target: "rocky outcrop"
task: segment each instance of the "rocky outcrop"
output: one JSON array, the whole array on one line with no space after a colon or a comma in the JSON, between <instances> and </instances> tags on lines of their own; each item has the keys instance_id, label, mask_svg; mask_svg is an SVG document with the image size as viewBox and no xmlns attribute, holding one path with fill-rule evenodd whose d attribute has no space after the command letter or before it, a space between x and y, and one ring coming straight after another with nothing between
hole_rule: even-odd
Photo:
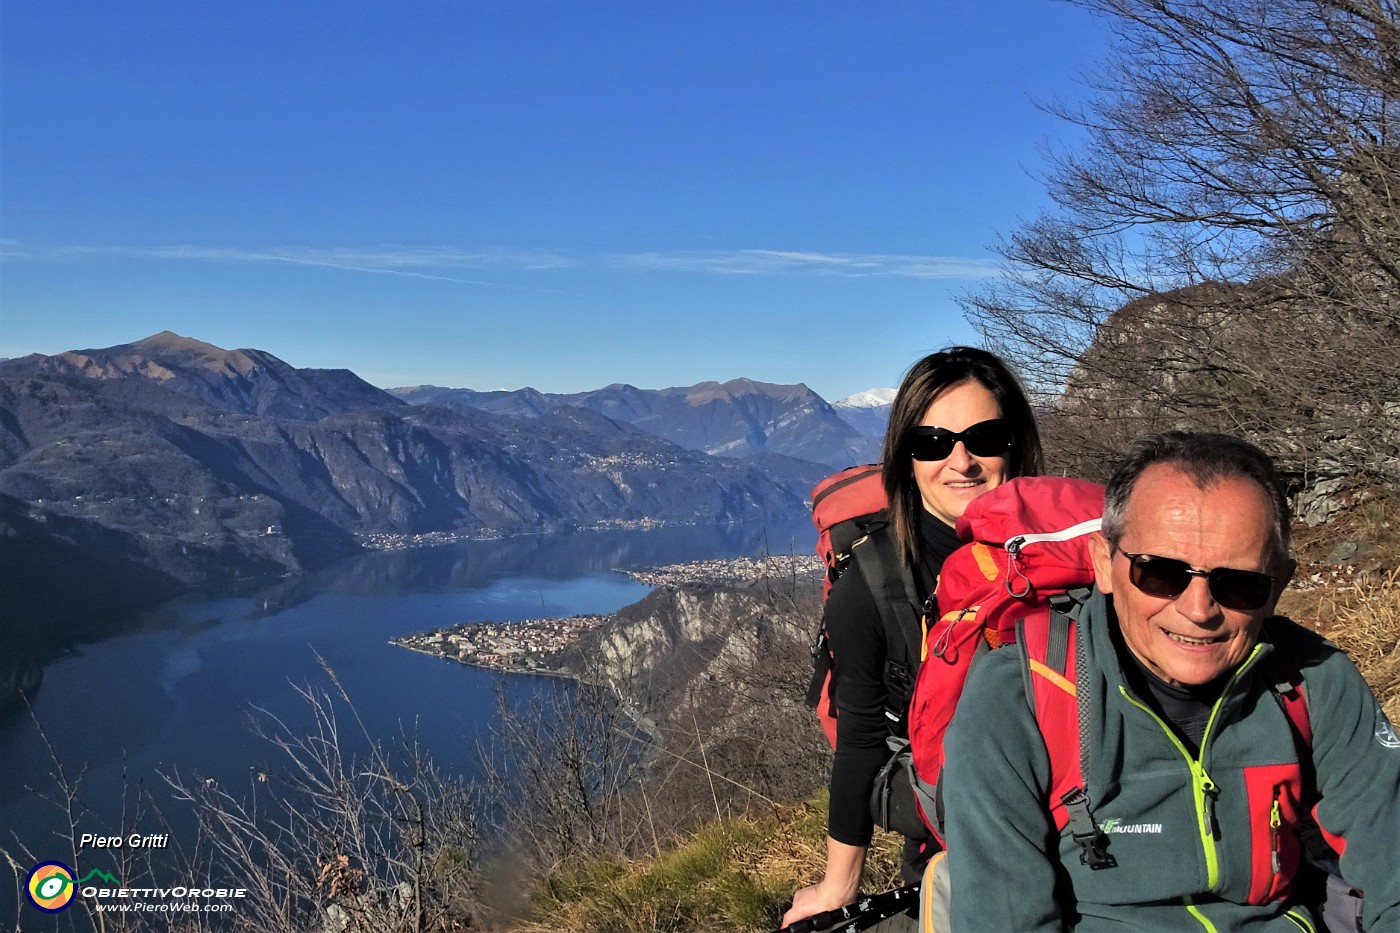
<instances>
[{"instance_id":1,"label":"rocky outcrop","mask_svg":"<svg viewBox=\"0 0 1400 933\"><path fill-rule=\"evenodd\" d=\"M753 802L746 788L761 788L764 801L805 799L830 768L829 749L813 714L803 703L813 670L809 646L820 617L820 575L767 578L739 588L692 584L660 589L584 637L564 658L572 673L603 686L602 695L616 697L650 739L644 765L655 788L664 788L665 807L678 819L707 819L729 799L744 807Z\"/></svg>"},{"instance_id":2,"label":"rocky outcrop","mask_svg":"<svg viewBox=\"0 0 1400 933\"><path fill-rule=\"evenodd\" d=\"M819 580L813 575L801 579L766 579L745 586L729 587L695 584L661 588L616 614L609 622L591 632L555 659L555 665L585 680L606 685L649 721L665 721L669 712L683 705L682 699L707 685L772 680L765 692L770 703L790 705L801 700L802 692L790 682L811 672L807 646L820 616ZM753 695L731 689L733 699Z\"/></svg>"},{"instance_id":3,"label":"rocky outcrop","mask_svg":"<svg viewBox=\"0 0 1400 933\"><path fill-rule=\"evenodd\" d=\"M1294 492L1335 480L1379 482L1400 490L1400 361L1395 351L1400 334L1398 307L1382 288L1355 309L1344 301L1311 293L1306 279L1288 275L1249 284L1204 282L1132 300L1099 324L1068 378L1061 400L1041 428L1055 468L1098 480L1135 436L1166 430L1219 431L1248 438L1271 454ZM1326 505L1313 511L1313 520L1326 520Z\"/></svg>"}]
</instances>

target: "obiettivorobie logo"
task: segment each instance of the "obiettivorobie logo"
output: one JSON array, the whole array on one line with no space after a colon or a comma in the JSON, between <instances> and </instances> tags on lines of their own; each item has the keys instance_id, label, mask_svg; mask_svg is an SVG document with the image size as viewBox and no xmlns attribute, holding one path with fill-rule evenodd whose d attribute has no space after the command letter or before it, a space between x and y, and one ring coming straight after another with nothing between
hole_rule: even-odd
<instances>
[{"instance_id":1,"label":"obiettivorobie logo","mask_svg":"<svg viewBox=\"0 0 1400 933\"><path fill-rule=\"evenodd\" d=\"M112 875L95 868L80 880L75 880L74 872L66 864L56 861L48 861L39 864L29 874L26 885L26 895L33 906L44 912L57 913L70 906L77 888L95 878L120 888L121 882Z\"/></svg>"},{"instance_id":2,"label":"obiettivorobie logo","mask_svg":"<svg viewBox=\"0 0 1400 933\"><path fill-rule=\"evenodd\" d=\"M57 861L45 861L35 866L26 879L25 893L30 903L38 910L53 914L67 909L78 895L93 903L91 909L101 912L113 911L124 912L220 912L234 909L230 901L248 897L246 888L208 887L197 884L162 887L126 887L117 877L99 869L93 869L80 879L67 864Z\"/></svg>"}]
</instances>

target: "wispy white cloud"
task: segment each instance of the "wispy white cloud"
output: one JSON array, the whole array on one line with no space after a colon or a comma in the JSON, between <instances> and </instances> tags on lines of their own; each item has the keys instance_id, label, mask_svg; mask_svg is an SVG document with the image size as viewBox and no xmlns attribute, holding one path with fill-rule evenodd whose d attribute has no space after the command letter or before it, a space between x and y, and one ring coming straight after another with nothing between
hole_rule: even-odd
<instances>
[{"instance_id":1,"label":"wispy white cloud","mask_svg":"<svg viewBox=\"0 0 1400 933\"><path fill-rule=\"evenodd\" d=\"M746 275L789 273L806 273L849 276L882 276L939 279L971 279L997 276L1002 273L994 261L964 257L922 256L894 254L866 254L820 253L756 249L732 251L686 251L671 253L641 253L615 256L613 262L625 266L662 271Z\"/></svg>"},{"instance_id":2,"label":"wispy white cloud","mask_svg":"<svg viewBox=\"0 0 1400 933\"><path fill-rule=\"evenodd\" d=\"M0 239L0 261L48 260L63 261L118 257L138 260L240 264L279 263L467 284L503 287L499 284L461 276L461 270L547 271L578 267L584 262L577 255L545 250L493 250L471 251L448 247L413 247L389 245L370 247L321 247L287 246L252 248L181 244L145 247L76 244L60 245L26 243L11 239ZM747 250L654 252L613 255L605 260L615 268L728 275L800 274L897 277L925 279L981 279L1002 274L992 260L966 257L836 253L751 249Z\"/></svg>"},{"instance_id":3,"label":"wispy white cloud","mask_svg":"<svg viewBox=\"0 0 1400 933\"><path fill-rule=\"evenodd\" d=\"M449 273L463 269L507 269L533 271L559 269L577 265L577 260L563 254L544 251L469 251L444 247L417 247L383 246L364 248L324 248L295 246L260 248L215 247L186 244L146 247L98 245L34 245L12 240L0 240L0 260L81 260L91 258L121 257L132 259L226 263L280 263L480 285L498 285Z\"/></svg>"},{"instance_id":4,"label":"wispy white cloud","mask_svg":"<svg viewBox=\"0 0 1400 933\"><path fill-rule=\"evenodd\" d=\"M6 238L0 238L0 260L31 258L30 251L19 241Z\"/></svg>"}]
</instances>

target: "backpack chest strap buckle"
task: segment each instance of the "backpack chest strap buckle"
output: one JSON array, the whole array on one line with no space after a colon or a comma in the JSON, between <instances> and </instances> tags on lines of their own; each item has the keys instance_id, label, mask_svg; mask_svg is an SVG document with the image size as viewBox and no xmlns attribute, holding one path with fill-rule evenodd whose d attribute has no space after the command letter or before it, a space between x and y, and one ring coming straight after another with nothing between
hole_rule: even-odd
<instances>
[{"instance_id":1,"label":"backpack chest strap buckle","mask_svg":"<svg viewBox=\"0 0 1400 933\"><path fill-rule=\"evenodd\" d=\"M1060 798L1069 813L1068 827L1074 840L1081 846L1080 861L1094 871L1117 867L1116 858L1107 852L1110 841L1107 835L1095 822L1090 811L1088 795L1082 787L1075 787Z\"/></svg>"}]
</instances>

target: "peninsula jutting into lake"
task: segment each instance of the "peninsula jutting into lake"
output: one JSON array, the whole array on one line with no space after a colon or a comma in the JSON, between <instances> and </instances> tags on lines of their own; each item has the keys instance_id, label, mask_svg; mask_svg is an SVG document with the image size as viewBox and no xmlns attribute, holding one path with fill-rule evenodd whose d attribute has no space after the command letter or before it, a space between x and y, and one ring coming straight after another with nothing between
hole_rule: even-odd
<instances>
[{"instance_id":1,"label":"peninsula jutting into lake","mask_svg":"<svg viewBox=\"0 0 1400 933\"><path fill-rule=\"evenodd\" d=\"M598 615L582 615L560 619L529 619L513 622L464 623L441 629L394 638L389 642L412 650L457 660L467 664L501 671L555 673L548 662L558 651L572 643L585 632L597 627L609 617Z\"/></svg>"},{"instance_id":2,"label":"peninsula jutting into lake","mask_svg":"<svg viewBox=\"0 0 1400 933\"><path fill-rule=\"evenodd\" d=\"M509 622L466 622L390 639L391 644L483 668L518 673L563 673L552 664L556 654L610 619L611 615L578 615L564 618L527 619ZM636 580L658 587L676 587L687 584L703 584L717 586L741 586L766 578L814 574L821 564L815 556L799 556L705 560L645 569L624 571Z\"/></svg>"}]
</instances>

